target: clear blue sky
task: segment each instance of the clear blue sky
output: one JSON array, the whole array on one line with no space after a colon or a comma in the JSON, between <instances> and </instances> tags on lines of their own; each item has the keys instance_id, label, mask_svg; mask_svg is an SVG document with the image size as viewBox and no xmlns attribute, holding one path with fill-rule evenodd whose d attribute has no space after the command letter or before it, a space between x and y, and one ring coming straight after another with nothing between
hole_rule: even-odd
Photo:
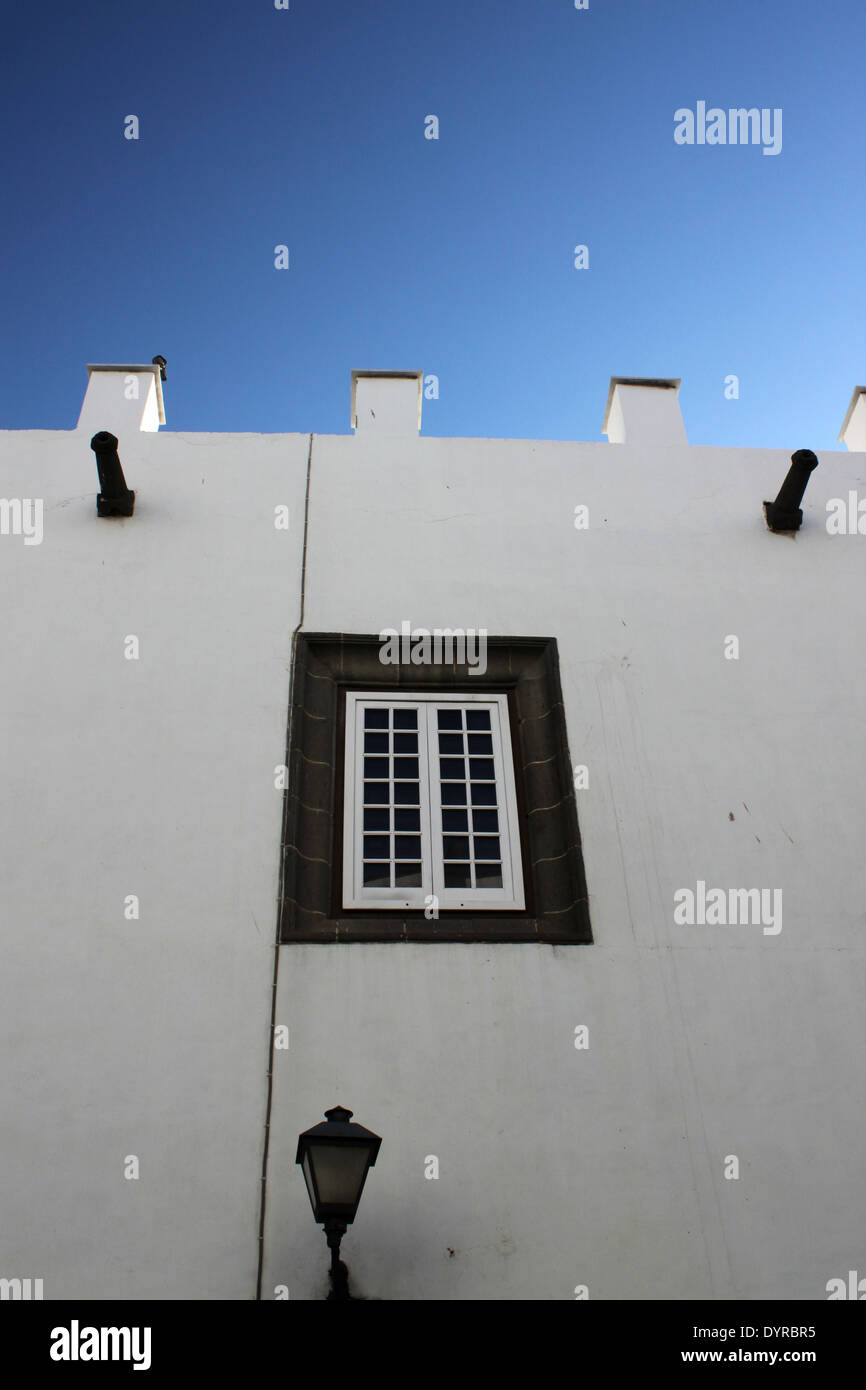
<instances>
[{"instance_id":1,"label":"clear blue sky","mask_svg":"<svg viewBox=\"0 0 866 1390\"><path fill-rule=\"evenodd\" d=\"M86 362L168 360L167 428L181 430L348 433L351 368L421 369L440 378L440 399L424 402L422 434L599 440L609 375L682 376L681 405L692 443L833 449L853 385L866 381L864 262L866 251L866 7L858 0L595 0L582 12L569 0L292 0L288 12L265 0L149 0L149 4L11 0L3 21L0 428L73 428L86 385ZM782 108L782 152L770 157L758 146L675 145L674 111L707 106ZM274 269L274 246L289 246L290 270ZM573 268L575 245L589 246L589 270ZM439 116L439 141L424 139L425 116ZM740 399L725 400L724 378L739 376ZM123 138L128 114L140 119L139 141Z\"/></svg>"}]
</instances>

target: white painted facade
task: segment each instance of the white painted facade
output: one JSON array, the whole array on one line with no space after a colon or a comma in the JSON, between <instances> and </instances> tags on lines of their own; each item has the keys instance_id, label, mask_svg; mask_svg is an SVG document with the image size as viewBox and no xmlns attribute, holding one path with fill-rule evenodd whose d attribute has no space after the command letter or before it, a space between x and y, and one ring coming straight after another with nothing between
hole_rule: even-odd
<instances>
[{"instance_id":1,"label":"white painted facade","mask_svg":"<svg viewBox=\"0 0 866 1390\"><path fill-rule=\"evenodd\" d=\"M0 982L2 1203L0 1277L43 1278L45 1298L255 1298L282 807L274 769L284 762L292 633L300 619L307 471L310 467L303 630L371 634L403 623L558 639L570 756L590 774L577 799L594 942L583 946L373 943L280 946L275 1020L289 1028L290 1048L274 1052L262 1297L324 1298L328 1255L294 1160L298 1134L340 1103L384 1140L343 1248L355 1294L388 1300L560 1300L586 1285L590 1299L824 1299L827 1281L864 1267L862 1172L866 1146L863 717L866 537L828 535L824 504L863 485L864 453L822 452L803 501L804 527L795 537L770 534L762 517L802 440L772 451L688 446L673 386L617 386L611 400L612 444L415 437L402 376L392 414L387 381L373 386L401 428L339 436L152 433L144 418L114 430L136 513L129 519L97 519L91 432L114 425L86 403L77 430L0 433L3 497L44 499L42 544L0 535L3 582L3 968ZM675 925L674 893L701 880L709 887L782 889L782 929ZM729 636L739 637L739 660L724 657ZM589 1048L574 1047L577 1026L587 1025ZM275 527L275 508L285 505L290 529Z\"/></svg>"}]
</instances>

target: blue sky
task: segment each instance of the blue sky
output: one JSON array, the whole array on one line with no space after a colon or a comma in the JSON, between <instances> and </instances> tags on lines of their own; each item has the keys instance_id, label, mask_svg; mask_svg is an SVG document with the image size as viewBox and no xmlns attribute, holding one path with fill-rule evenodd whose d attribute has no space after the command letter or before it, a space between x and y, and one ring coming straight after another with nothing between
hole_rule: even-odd
<instances>
[{"instance_id":1,"label":"blue sky","mask_svg":"<svg viewBox=\"0 0 866 1390\"><path fill-rule=\"evenodd\" d=\"M609 375L676 376L691 443L839 449L836 439L853 386L864 381L864 245L866 188L863 0L656 0L590 0L587 11L561 0L293 0L287 12L268 0L151 0L145 5L17 2L3 22L2 289L0 428L73 428L86 385L86 362L168 360L167 429L347 433L351 368L420 369L439 378L439 400L425 400L422 434L599 440ZM716 107L782 108L782 151L765 156L760 145L676 145L673 112L702 100ZM288 245L290 269L274 269L274 247ZM124 139L124 117L139 117L139 140ZM439 140L425 140L425 116L439 117ZM577 244L589 247L589 269L573 267ZM727 375L739 377L739 400L724 398Z\"/></svg>"}]
</instances>

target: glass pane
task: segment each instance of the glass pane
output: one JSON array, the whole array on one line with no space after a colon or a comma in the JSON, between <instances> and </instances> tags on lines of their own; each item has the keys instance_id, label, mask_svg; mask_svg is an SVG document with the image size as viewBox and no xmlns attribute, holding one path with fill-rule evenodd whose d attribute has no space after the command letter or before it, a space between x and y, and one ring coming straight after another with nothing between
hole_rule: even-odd
<instances>
[{"instance_id":1,"label":"glass pane","mask_svg":"<svg viewBox=\"0 0 866 1390\"><path fill-rule=\"evenodd\" d=\"M399 860L420 859L421 853L421 836L397 835L395 839L395 858Z\"/></svg>"},{"instance_id":2,"label":"glass pane","mask_svg":"<svg viewBox=\"0 0 866 1390\"><path fill-rule=\"evenodd\" d=\"M494 770L494 760L491 758L478 758L472 757L470 760L470 777L473 781L486 779L493 780L495 775Z\"/></svg>"},{"instance_id":3,"label":"glass pane","mask_svg":"<svg viewBox=\"0 0 866 1390\"><path fill-rule=\"evenodd\" d=\"M444 887L449 888L471 888L471 880L470 869L468 865L452 864L444 864Z\"/></svg>"},{"instance_id":4,"label":"glass pane","mask_svg":"<svg viewBox=\"0 0 866 1390\"><path fill-rule=\"evenodd\" d=\"M420 887L422 883L421 872L422 868L421 863L398 863L395 867L395 887Z\"/></svg>"},{"instance_id":5,"label":"glass pane","mask_svg":"<svg viewBox=\"0 0 866 1390\"><path fill-rule=\"evenodd\" d=\"M317 1181L320 1203L337 1204L345 1203L350 1196L355 1194L367 1168L368 1152L364 1146L318 1143L312 1140L304 1166L308 1166L311 1158Z\"/></svg>"},{"instance_id":6,"label":"glass pane","mask_svg":"<svg viewBox=\"0 0 866 1390\"><path fill-rule=\"evenodd\" d=\"M503 884L500 864L477 864L476 869L476 885L480 888L501 888Z\"/></svg>"},{"instance_id":7,"label":"glass pane","mask_svg":"<svg viewBox=\"0 0 866 1390\"><path fill-rule=\"evenodd\" d=\"M390 864L373 864L365 863L363 867L363 886L390 887Z\"/></svg>"},{"instance_id":8,"label":"glass pane","mask_svg":"<svg viewBox=\"0 0 866 1390\"><path fill-rule=\"evenodd\" d=\"M440 758L440 773L443 780L465 780L465 764L463 759L451 758Z\"/></svg>"},{"instance_id":9,"label":"glass pane","mask_svg":"<svg viewBox=\"0 0 866 1390\"><path fill-rule=\"evenodd\" d=\"M364 778L376 778L387 779L389 772L389 761L387 757L383 758L379 757L364 757Z\"/></svg>"},{"instance_id":10,"label":"glass pane","mask_svg":"<svg viewBox=\"0 0 866 1390\"><path fill-rule=\"evenodd\" d=\"M474 837L474 855L477 860L501 860L500 841L498 836Z\"/></svg>"},{"instance_id":11,"label":"glass pane","mask_svg":"<svg viewBox=\"0 0 866 1390\"><path fill-rule=\"evenodd\" d=\"M381 708L367 708L364 714L364 725L365 729L388 729L388 710Z\"/></svg>"},{"instance_id":12,"label":"glass pane","mask_svg":"<svg viewBox=\"0 0 866 1390\"><path fill-rule=\"evenodd\" d=\"M492 736L485 734L468 734L468 744L470 754L493 754L493 749Z\"/></svg>"},{"instance_id":13,"label":"glass pane","mask_svg":"<svg viewBox=\"0 0 866 1390\"><path fill-rule=\"evenodd\" d=\"M472 783L472 800L473 806L482 805L496 805L496 786L492 783Z\"/></svg>"},{"instance_id":14,"label":"glass pane","mask_svg":"<svg viewBox=\"0 0 866 1390\"><path fill-rule=\"evenodd\" d=\"M378 805L387 804L389 799L389 788L388 783L382 782L365 782L364 787L364 797L365 803Z\"/></svg>"},{"instance_id":15,"label":"glass pane","mask_svg":"<svg viewBox=\"0 0 866 1390\"><path fill-rule=\"evenodd\" d=\"M441 787L441 800L444 805L466 805L466 783L443 783Z\"/></svg>"},{"instance_id":16,"label":"glass pane","mask_svg":"<svg viewBox=\"0 0 866 1390\"><path fill-rule=\"evenodd\" d=\"M498 814L496 810L473 810L473 828L475 832L488 832L497 833L499 829Z\"/></svg>"},{"instance_id":17,"label":"glass pane","mask_svg":"<svg viewBox=\"0 0 866 1390\"><path fill-rule=\"evenodd\" d=\"M491 729L490 716L490 712L486 710L467 710L466 714L467 726L468 730L485 730L489 731Z\"/></svg>"},{"instance_id":18,"label":"glass pane","mask_svg":"<svg viewBox=\"0 0 866 1390\"><path fill-rule=\"evenodd\" d=\"M442 810L442 827L443 831L459 832L468 830L468 817L466 811L456 810Z\"/></svg>"},{"instance_id":19,"label":"glass pane","mask_svg":"<svg viewBox=\"0 0 866 1390\"><path fill-rule=\"evenodd\" d=\"M419 783L415 782L397 782L394 787L394 804L414 805L416 806L420 804L419 790Z\"/></svg>"},{"instance_id":20,"label":"glass pane","mask_svg":"<svg viewBox=\"0 0 866 1390\"><path fill-rule=\"evenodd\" d=\"M390 812L386 809L366 809L363 814L363 827L365 831L388 831L390 828Z\"/></svg>"},{"instance_id":21,"label":"glass pane","mask_svg":"<svg viewBox=\"0 0 866 1390\"><path fill-rule=\"evenodd\" d=\"M420 812L417 810L401 809L395 811L395 830L407 832L416 831L420 831Z\"/></svg>"},{"instance_id":22,"label":"glass pane","mask_svg":"<svg viewBox=\"0 0 866 1390\"><path fill-rule=\"evenodd\" d=\"M417 710L394 709L393 714L393 726L395 730L417 729Z\"/></svg>"},{"instance_id":23,"label":"glass pane","mask_svg":"<svg viewBox=\"0 0 866 1390\"><path fill-rule=\"evenodd\" d=\"M413 758L409 757L394 757L394 774L395 778L399 778L413 780L417 780L419 776L419 761L417 757Z\"/></svg>"},{"instance_id":24,"label":"glass pane","mask_svg":"<svg viewBox=\"0 0 866 1390\"><path fill-rule=\"evenodd\" d=\"M363 856L365 860L386 860L390 858L390 838L387 834L383 836L366 834L363 837Z\"/></svg>"},{"instance_id":25,"label":"glass pane","mask_svg":"<svg viewBox=\"0 0 866 1390\"><path fill-rule=\"evenodd\" d=\"M418 750L418 737L417 733L394 733L394 753L400 753L417 754Z\"/></svg>"},{"instance_id":26,"label":"glass pane","mask_svg":"<svg viewBox=\"0 0 866 1390\"><path fill-rule=\"evenodd\" d=\"M463 738L463 734L448 734L439 733L439 748L440 754L462 754L464 750Z\"/></svg>"},{"instance_id":27,"label":"glass pane","mask_svg":"<svg viewBox=\"0 0 866 1390\"><path fill-rule=\"evenodd\" d=\"M445 836L443 840L443 857L447 860L469 860L469 837Z\"/></svg>"},{"instance_id":28,"label":"glass pane","mask_svg":"<svg viewBox=\"0 0 866 1390\"><path fill-rule=\"evenodd\" d=\"M460 710L442 709L440 708L437 712L439 729L462 729L462 715Z\"/></svg>"},{"instance_id":29,"label":"glass pane","mask_svg":"<svg viewBox=\"0 0 866 1390\"><path fill-rule=\"evenodd\" d=\"M366 754L383 753L388 754L388 733L366 732L364 742L364 750Z\"/></svg>"}]
</instances>

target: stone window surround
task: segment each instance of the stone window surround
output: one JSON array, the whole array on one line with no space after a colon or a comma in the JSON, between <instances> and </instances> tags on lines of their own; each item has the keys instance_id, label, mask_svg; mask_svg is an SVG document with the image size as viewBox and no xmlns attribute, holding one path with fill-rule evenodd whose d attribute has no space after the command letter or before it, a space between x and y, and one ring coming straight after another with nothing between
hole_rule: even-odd
<instances>
[{"instance_id":1,"label":"stone window surround","mask_svg":"<svg viewBox=\"0 0 866 1390\"><path fill-rule=\"evenodd\" d=\"M487 669L483 676L470 675L467 665L383 665L378 658L382 642L379 636L332 633L296 633L287 755L289 774L284 801L280 912L281 944L394 941L590 943L592 937L555 639L486 637ZM526 901L525 911L440 911L438 920L427 920L422 910L342 909L342 848L345 692L351 689L397 693L423 689L507 693L510 713Z\"/></svg>"}]
</instances>

